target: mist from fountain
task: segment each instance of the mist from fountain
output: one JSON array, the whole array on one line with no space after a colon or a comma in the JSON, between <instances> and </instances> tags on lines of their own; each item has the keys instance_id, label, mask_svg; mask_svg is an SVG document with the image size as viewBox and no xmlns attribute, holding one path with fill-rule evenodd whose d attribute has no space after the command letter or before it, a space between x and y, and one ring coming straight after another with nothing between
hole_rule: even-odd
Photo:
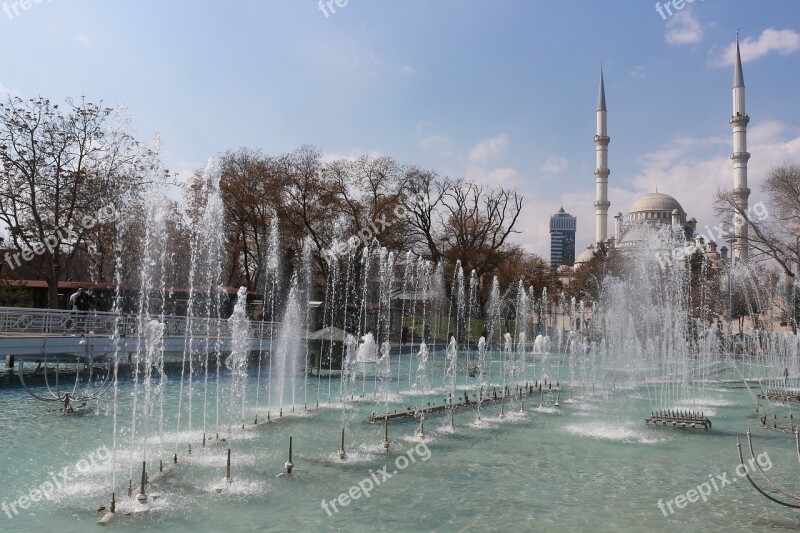
<instances>
[{"instance_id":1,"label":"mist from fountain","mask_svg":"<svg viewBox=\"0 0 800 533\"><path fill-rule=\"evenodd\" d=\"M466 314L466 340L465 344L466 360L465 385L469 384L468 378L471 374L475 374L471 361L472 347L471 343L472 333L472 316L477 314L477 297L479 280L476 272L473 268L470 274L470 278L467 291L468 295Z\"/></svg>"},{"instance_id":2,"label":"mist from fountain","mask_svg":"<svg viewBox=\"0 0 800 533\"><path fill-rule=\"evenodd\" d=\"M184 347L182 356L179 401L176 429L180 431L183 401L184 385L186 389L187 407L187 429L190 434L193 430L193 419L194 383L198 362L205 373L204 378L203 433L206 432L207 417L208 367L209 338L217 332L212 331L209 318L219 316L219 287L221 272L221 260L224 248L224 234L218 222L223 215L223 206L219 191L219 171L213 159L209 159L203 171L200 182L202 186L200 193L205 202L199 218L192 226L193 232L190 239L190 264L188 284L188 300L186 306L186 329L184 333ZM201 352L196 334L198 330L203 331L200 335L206 348ZM204 325L204 328L196 328L195 324ZM175 440L176 451L179 443Z\"/></svg>"},{"instance_id":3,"label":"mist from fountain","mask_svg":"<svg viewBox=\"0 0 800 533\"><path fill-rule=\"evenodd\" d=\"M396 391L400 394L403 346L408 341L410 345L409 355L413 353L414 338L415 332L416 311L415 302L416 292L415 290L411 305L408 309L412 316L412 322L410 330L406 326L407 303L410 289L412 289L411 280L415 264L413 257L412 252L408 251L405 255L403 263L403 277L401 289L401 293L402 297L401 302L400 323L401 333L401 345L397 355L397 368ZM408 379L409 389L411 386L411 370L413 365L409 362L409 375ZM410 360L414 358L409 357Z\"/></svg>"},{"instance_id":4,"label":"mist from fountain","mask_svg":"<svg viewBox=\"0 0 800 533\"><path fill-rule=\"evenodd\" d=\"M456 378L458 362L458 347L455 336L451 336L445 352L446 366L446 370L444 384L445 389L450 393L450 397L454 397L456 389Z\"/></svg>"},{"instance_id":5,"label":"mist from fountain","mask_svg":"<svg viewBox=\"0 0 800 533\"><path fill-rule=\"evenodd\" d=\"M416 377L414 383L414 389L420 392L424 393L429 391L431 387L428 372L428 365L429 351L426 343L423 339L420 344L416 357L417 363Z\"/></svg>"},{"instance_id":6,"label":"mist from fountain","mask_svg":"<svg viewBox=\"0 0 800 533\"><path fill-rule=\"evenodd\" d=\"M231 351L226 361L226 367L231 376L230 391L228 407L228 435L231 436L232 425L244 424L244 419L247 394L247 367L249 348L250 322L247 316L247 287L240 287L237 293L237 301L232 315L228 320L231 336Z\"/></svg>"},{"instance_id":7,"label":"mist from fountain","mask_svg":"<svg viewBox=\"0 0 800 533\"><path fill-rule=\"evenodd\" d=\"M444 302L447 302L448 307L451 305L452 298L448 299L447 294L444 267L443 262L437 262L432 272L428 269L424 270L426 274L430 274L430 277L423 278L424 285L427 289L425 292L426 298L425 302L430 304L428 311L429 320L435 324L435 328L432 333L432 338L425 341L428 344L435 345L436 340L441 339L441 327L445 323L442 317ZM430 368L436 368L436 349L430 353ZM448 308L447 321L446 326L449 333L450 313ZM449 343L449 337L444 341Z\"/></svg>"},{"instance_id":8,"label":"mist from fountain","mask_svg":"<svg viewBox=\"0 0 800 533\"><path fill-rule=\"evenodd\" d=\"M309 307L314 295L313 254L313 243L312 238L308 237L303 240L301 282L303 300L305 303L304 308L305 312L302 317L302 322L303 338L305 339L309 333ZM304 342L305 348L303 369L304 377L303 383L304 399L304 409L307 409L308 401L308 387L309 367L312 363L309 358L310 353L309 348L309 342ZM296 389L296 381L292 385L292 405L294 410Z\"/></svg>"},{"instance_id":9,"label":"mist from fountain","mask_svg":"<svg viewBox=\"0 0 800 533\"><path fill-rule=\"evenodd\" d=\"M273 378L270 382L270 392L275 386L275 392L270 394L272 406L282 410L289 405L294 411L295 405L295 393L299 362L305 352L304 345L307 333L303 327L305 314L301 307L302 294L298 287L298 281L296 276L291 277L286 305L275 342L271 358L274 362L271 366L275 367Z\"/></svg>"},{"instance_id":10,"label":"mist from fountain","mask_svg":"<svg viewBox=\"0 0 800 533\"><path fill-rule=\"evenodd\" d=\"M357 347L355 362L358 363L375 363L377 360L377 344L374 336L372 332L368 332L362 337L362 341Z\"/></svg>"},{"instance_id":11,"label":"mist from fountain","mask_svg":"<svg viewBox=\"0 0 800 533\"><path fill-rule=\"evenodd\" d=\"M520 280L518 285L516 307L516 319L515 324L517 336L516 349L517 353L516 357L517 363L517 381L524 383L527 381L527 374L526 347L528 319L530 315L530 301L522 281Z\"/></svg>"},{"instance_id":12,"label":"mist from fountain","mask_svg":"<svg viewBox=\"0 0 800 533\"><path fill-rule=\"evenodd\" d=\"M622 277L604 279L604 293L590 306L561 295L556 306L544 291L540 298L520 281L502 297L497 278L492 281L487 311L486 333L477 342L478 416L491 405L484 403L483 388L501 384L504 400L530 378L552 383L550 334L558 338L556 351L565 351L570 385L586 399L595 389L615 401L607 411L615 415L624 409L626 398L612 395L623 386L647 390L654 409L701 401L722 347L716 332L702 317L692 316L689 295L695 286L690 274L680 271L654 276L654 251L673 242L659 240L633 263ZM389 410L392 369L390 335L398 333L391 306L396 287L394 254L378 248L358 256L350 254L345 265L333 267L325 300L331 307L328 325L342 325L353 333L346 336L340 388L342 426L351 442L359 430L352 423L369 396ZM454 399L460 378L470 384L470 341L479 280L473 270L466 284L463 270L457 264L450 301L445 296L443 267L407 254L403 267L401 325L410 312L412 326L408 386L417 397L444 389ZM164 389L166 382L163 366L164 302L167 298L164 278L171 261L165 255L163 214L148 214L142 266L142 291L155 298L142 298L139 314L143 345L136 355L130 447L146 461L157 451L151 442L158 437L163 453ZM279 245L270 244L265 279L271 319L283 310L279 331L272 345L268 386L269 406L296 406L298 386L309 388L307 375L300 381L301 360L308 362L308 303L312 298L309 244L304 243L302 266L289 284L285 305L279 305ZM191 409L198 336L219 341L220 332L207 328L207 335L191 333L191 323L202 319L202 305L206 306L207 317L219 316L219 266L204 258L222 256L206 252L222 244L217 231L201 232L203 221L193 242L187 321L191 322L184 344L183 362L189 364L188 375L181 371L177 429L179 433L184 381L189 405L188 428L192 429ZM216 401L231 434L232 426L243 423L246 405L252 405L247 373L248 332L247 291L240 287L233 315L228 320L232 350L216 380L224 384L221 393L204 404L204 430L207 406ZM797 340L772 331L752 332L761 351L754 356L751 374L760 378L764 389L800 386ZM426 327L434 318L436 331L444 323L442 309L449 304L447 345L444 350L444 373L440 373ZM359 376L366 378L367 364L374 364L374 394L364 395L369 380L362 379L360 400L354 401ZM753 272L733 272L732 286L751 284ZM754 293L747 304L757 309L769 299ZM406 362L397 354L397 390ZM569 314L570 328L555 326L555 320ZM414 333L420 321L424 334L416 347ZM220 357L219 345L207 347L206 353ZM277 223L272 223L270 243L277 242ZM502 319L515 315L512 331ZM209 210L214 213L213 201L209 192ZM458 369L459 356L468 363ZM332 378L327 382L330 400ZM206 354L206 381L209 367Z\"/></svg>"},{"instance_id":13,"label":"mist from fountain","mask_svg":"<svg viewBox=\"0 0 800 533\"><path fill-rule=\"evenodd\" d=\"M389 341L384 341L381 346L381 354L376 364L376 375L379 381L376 391L379 401L382 401L388 405L389 399L389 388L391 376L391 347Z\"/></svg>"},{"instance_id":14,"label":"mist from fountain","mask_svg":"<svg viewBox=\"0 0 800 533\"><path fill-rule=\"evenodd\" d=\"M164 305L166 298L166 279L168 264L167 250L169 249L166 237L167 207L163 181L155 180L147 193L145 204L144 235L139 276L139 296L137 319L137 328L141 335L137 339L137 349L133 357L133 403L131 417L129 469L129 479L133 479L135 466L148 460L152 440L157 438L163 452L163 430L164 426L163 395L166 378L163 359ZM152 419L155 414L158 431L153 431ZM140 440L142 446L136 446Z\"/></svg>"},{"instance_id":15,"label":"mist from fountain","mask_svg":"<svg viewBox=\"0 0 800 533\"><path fill-rule=\"evenodd\" d=\"M502 376L501 383L504 391L506 386L514 381L515 377L514 373L516 366L514 358L513 343L513 339L510 332L505 332L503 335L504 343L502 357L503 357L502 366Z\"/></svg>"},{"instance_id":16,"label":"mist from fountain","mask_svg":"<svg viewBox=\"0 0 800 533\"><path fill-rule=\"evenodd\" d=\"M269 320L274 321L281 304L280 298L282 271L280 258L281 252L281 244L277 217L272 217L270 225L270 230L266 256L265 279L265 285L266 291L264 297L268 295L269 315ZM272 394L273 372L275 361L271 350L268 371L268 385L267 401L268 405L272 405Z\"/></svg>"},{"instance_id":17,"label":"mist from fountain","mask_svg":"<svg viewBox=\"0 0 800 533\"><path fill-rule=\"evenodd\" d=\"M486 357L486 338L482 335L478 342L478 385L479 391L478 395L477 418L479 421L481 417L481 409L483 401L483 390L487 384L485 379Z\"/></svg>"}]
</instances>

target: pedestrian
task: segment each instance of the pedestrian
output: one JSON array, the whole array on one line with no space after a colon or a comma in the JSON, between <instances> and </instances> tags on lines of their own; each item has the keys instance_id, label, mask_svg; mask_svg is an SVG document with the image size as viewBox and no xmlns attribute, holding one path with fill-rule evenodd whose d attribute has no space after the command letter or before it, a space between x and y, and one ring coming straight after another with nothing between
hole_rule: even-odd
<instances>
[{"instance_id":1,"label":"pedestrian","mask_svg":"<svg viewBox=\"0 0 800 533\"><path fill-rule=\"evenodd\" d=\"M79 288L75 300L75 306L77 310L82 311L89 311L91 306L92 298L83 288Z\"/></svg>"},{"instance_id":2,"label":"pedestrian","mask_svg":"<svg viewBox=\"0 0 800 533\"><path fill-rule=\"evenodd\" d=\"M78 297L82 294L84 288L78 288L76 292L71 295L68 300L67 309L71 311L78 311L77 301Z\"/></svg>"}]
</instances>

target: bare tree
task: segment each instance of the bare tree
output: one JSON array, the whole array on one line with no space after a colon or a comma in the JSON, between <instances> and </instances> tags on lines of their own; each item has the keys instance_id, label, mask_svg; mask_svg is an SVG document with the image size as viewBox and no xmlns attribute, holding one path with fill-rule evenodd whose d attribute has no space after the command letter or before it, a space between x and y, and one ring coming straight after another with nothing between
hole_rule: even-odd
<instances>
[{"instance_id":1,"label":"bare tree","mask_svg":"<svg viewBox=\"0 0 800 533\"><path fill-rule=\"evenodd\" d=\"M337 183L323 170L322 154L316 147L305 145L296 150L279 158L286 189L286 201L281 212L282 227L287 232L284 242L288 243L295 255L299 256L305 237L311 238L315 250L317 262L316 269L327 276L327 265L320 255L322 251L328 248L335 237L336 220L341 216L341 204L338 197Z\"/></svg>"},{"instance_id":2,"label":"bare tree","mask_svg":"<svg viewBox=\"0 0 800 533\"><path fill-rule=\"evenodd\" d=\"M513 228L521 211L522 199L516 192L500 187L487 190L484 186L462 180L451 183L445 194L442 232L440 241L444 256L454 263L459 258L466 271L476 270L479 276L496 270L502 261L517 253L517 247L507 242L509 235L520 232Z\"/></svg>"},{"instance_id":3,"label":"bare tree","mask_svg":"<svg viewBox=\"0 0 800 533\"><path fill-rule=\"evenodd\" d=\"M434 172L413 168L409 172L409 192L405 202L409 213L409 232L417 252L433 262L438 262L442 258L437 239L437 235L440 227L437 211L442 206L446 192L449 187L449 181L440 179Z\"/></svg>"},{"instance_id":4,"label":"bare tree","mask_svg":"<svg viewBox=\"0 0 800 533\"><path fill-rule=\"evenodd\" d=\"M312 241L316 264L314 270L327 280L332 260L340 261L375 241L394 251L406 251L446 265L448 281L456 261L460 259L467 273L474 269L477 275L496 272L503 261L520 253L519 248L509 243L520 212L522 199L516 192L501 188L489 188L463 180L440 179L435 173L400 164L390 157L363 156L355 160L341 159L324 162L320 150L306 144L293 152L273 158L245 149L223 156L223 178L221 187L226 207L231 262L230 278L241 273L252 289L264 262L262 257L271 216L279 219L282 240L287 257L297 257L306 237Z\"/></svg>"},{"instance_id":5,"label":"bare tree","mask_svg":"<svg viewBox=\"0 0 800 533\"><path fill-rule=\"evenodd\" d=\"M407 169L389 157L363 156L354 161L340 160L326 165L324 172L335 184L335 190L342 217L341 226L351 234L358 236L363 244L370 243L373 238L378 240L382 246L396 250L408 250L411 245L408 217L397 215L404 212L411 176Z\"/></svg>"},{"instance_id":6,"label":"bare tree","mask_svg":"<svg viewBox=\"0 0 800 533\"><path fill-rule=\"evenodd\" d=\"M97 249L100 240L106 234L97 227L99 209L110 206L142 181L136 142L121 130L110 124L112 110L83 100L76 102L68 99L65 111L45 98L22 99L11 97L0 106L0 156L3 178L0 188L0 220L7 228L10 244L16 252L12 258L18 267L23 259L35 266L36 273L47 281L49 307L58 307L58 282L79 253ZM40 256L39 260L31 262L34 255Z\"/></svg>"},{"instance_id":7,"label":"bare tree","mask_svg":"<svg viewBox=\"0 0 800 533\"><path fill-rule=\"evenodd\" d=\"M280 213L287 194L287 184L278 161L263 154L246 148L227 152L221 158L221 176L220 189L226 214L226 230L228 238L228 263L227 283L234 285L244 284L256 290L261 287L266 260L271 220Z\"/></svg>"},{"instance_id":8,"label":"bare tree","mask_svg":"<svg viewBox=\"0 0 800 533\"><path fill-rule=\"evenodd\" d=\"M795 279L800 261L800 165L788 163L770 170L760 189L767 195L769 205L756 204L746 211L742 208L731 191L719 190L715 199L715 209L718 216L731 220L736 217L749 227L747 243L755 253L752 258L758 261L774 261L788 278Z\"/></svg>"},{"instance_id":9,"label":"bare tree","mask_svg":"<svg viewBox=\"0 0 800 533\"><path fill-rule=\"evenodd\" d=\"M490 188L470 181L441 179L430 173L418 172L411 183L410 190L415 193L410 199L409 209L412 213L411 228L420 254L427 259L437 262L444 261L450 271L459 259L466 274L474 270L478 278L497 272L502 262L521 253L519 247L510 243L508 239L512 234L519 233L515 228L522 207L522 197L514 191L500 187ZM445 279L453 279L449 272ZM446 288L449 295L450 289L448 281Z\"/></svg>"},{"instance_id":10,"label":"bare tree","mask_svg":"<svg viewBox=\"0 0 800 533\"><path fill-rule=\"evenodd\" d=\"M780 297L774 303L784 314L782 321L787 322L796 332L800 311L797 299L797 270L800 266L800 165L793 163L787 163L770 169L760 189L767 195L767 205L760 201L745 212L737 201L732 192L721 190L716 194L715 209L718 215L731 219L735 217L748 227L747 243L752 250L751 259L760 262L768 262L778 266L783 274L786 283L780 284L782 288Z\"/></svg>"}]
</instances>

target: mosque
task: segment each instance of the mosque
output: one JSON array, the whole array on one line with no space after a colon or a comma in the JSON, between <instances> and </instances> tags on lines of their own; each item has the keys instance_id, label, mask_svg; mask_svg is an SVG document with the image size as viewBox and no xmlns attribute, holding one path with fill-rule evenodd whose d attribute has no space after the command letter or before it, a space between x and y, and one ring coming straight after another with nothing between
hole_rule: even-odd
<instances>
[{"instance_id":1,"label":"mosque","mask_svg":"<svg viewBox=\"0 0 800 533\"><path fill-rule=\"evenodd\" d=\"M696 232L697 222L695 218L689 218L679 202L674 197L660 192L648 193L636 199L625 217L620 211L614 217L614 236L607 235L608 210L611 204L608 198L608 146L610 142L607 127L607 113L603 75L601 68L597 112L597 127L594 141L596 148L596 163L595 237L595 243L587 247L575 260L576 268L590 261L600 246L604 246L610 253L623 253L635 251L646 233L647 224L671 225L676 231L681 230L687 242L693 241L715 260L726 260L728 249L723 246L718 252L716 243L712 241L707 242ZM733 130L733 152L730 157L734 163L734 183L733 192L743 211L747 212L750 190L747 186L747 163L750 157L746 145L746 129L749 119L745 109L745 90L738 39L737 35L733 90L733 113L729 121ZM747 226L737 220L734 224L732 257L737 261L748 260Z\"/></svg>"}]
</instances>

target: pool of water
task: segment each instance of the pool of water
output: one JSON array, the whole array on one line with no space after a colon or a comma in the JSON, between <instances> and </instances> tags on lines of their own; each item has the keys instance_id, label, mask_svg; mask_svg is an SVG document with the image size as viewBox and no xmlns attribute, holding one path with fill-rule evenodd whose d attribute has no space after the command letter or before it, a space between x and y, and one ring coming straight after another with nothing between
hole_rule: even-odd
<instances>
[{"instance_id":1,"label":"pool of water","mask_svg":"<svg viewBox=\"0 0 800 533\"><path fill-rule=\"evenodd\" d=\"M505 419L499 419L499 404L483 405L480 423L473 408L457 410L452 431L446 414L427 416L424 441L415 436L419 419L389 422L390 451L382 450L383 426L366 421L371 413L441 402L447 393L410 394L393 382L390 402L374 401L375 379L355 382L367 398L354 400L345 416L338 401L339 377L309 378L307 392L298 388L297 397L309 400L309 410L285 406L282 418L270 407L270 424L252 425L257 411L260 423L266 419L266 392L262 388L259 409L254 406L255 374L250 372L245 428L229 427L225 400L217 423L216 381L211 377L207 391L199 381L194 384L191 432L185 410L178 430L176 417L180 375L171 374L163 397L163 432L159 427L160 402L153 404L148 427L148 460L153 477L160 459L170 472L149 484L149 492L161 492L150 512L125 516L120 512L110 527L124 531L153 530L198 531L480 531L537 529L615 531L667 530L744 531L767 527L799 527L800 513L769 503L736 474L736 440L752 423L756 449L770 475L790 489L796 489L798 466L793 436L760 428L750 394L740 386L709 383L695 407L713 420L710 432L645 426L650 407L646 387L599 391L563 390L559 408L550 400L539 410L539 397L527 398L523 414L516 399L505 405ZM0 389L0 435L2 439L0 531L87 531L97 526L99 504L108 504L112 487L117 491L119 511L133 508L125 494L129 479L137 480L142 458L141 419L136 440L131 439L132 382L128 378L118 384L116 448L113 437L112 392L92 404L85 414L62 416L34 400L12 381ZM337 453L343 416L348 419L347 460L340 460ZM710 491L703 501L675 500L706 482ZM294 475L281 478L290 435L293 439ZM232 456L232 483L223 482L228 446ZM230 381L224 375L219 385L223 399ZM204 411L208 442L201 446ZM409 360L400 357L401 375L405 375ZM549 375L564 374L563 368L552 367ZM35 497L39 500L20 503L20 496ZM444 370L432 362L433 376Z\"/></svg>"}]
</instances>

